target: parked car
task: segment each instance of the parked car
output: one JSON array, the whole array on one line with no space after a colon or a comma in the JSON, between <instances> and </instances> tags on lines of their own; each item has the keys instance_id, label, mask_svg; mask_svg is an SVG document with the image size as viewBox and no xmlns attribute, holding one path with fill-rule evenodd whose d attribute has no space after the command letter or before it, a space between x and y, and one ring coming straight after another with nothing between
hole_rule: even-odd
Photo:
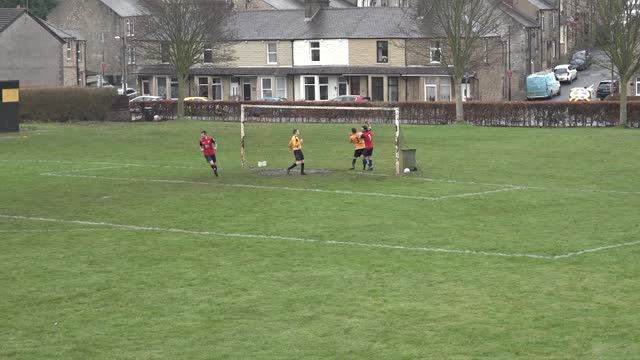
<instances>
[{"instance_id":1,"label":"parked car","mask_svg":"<svg viewBox=\"0 0 640 360\"><path fill-rule=\"evenodd\" d=\"M127 88L126 91L127 92L123 91L122 87L121 87L117 89L118 95L125 95L129 96L130 99L132 99L138 95L136 94L138 94L136 90L132 88Z\"/></svg>"},{"instance_id":2,"label":"parked car","mask_svg":"<svg viewBox=\"0 0 640 360\"><path fill-rule=\"evenodd\" d=\"M130 112L139 113L143 111L142 105L146 102L164 100L164 98L163 97L155 96L143 95L145 96L139 96L129 100L129 110Z\"/></svg>"},{"instance_id":3,"label":"parked car","mask_svg":"<svg viewBox=\"0 0 640 360\"><path fill-rule=\"evenodd\" d=\"M257 99L257 101L288 101L287 98L281 97L265 97Z\"/></svg>"},{"instance_id":4,"label":"parked car","mask_svg":"<svg viewBox=\"0 0 640 360\"><path fill-rule=\"evenodd\" d=\"M554 68L554 71L556 79L561 82L573 83L574 80L577 79L577 72L576 68L572 65L568 64L562 64L564 65L559 65Z\"/></svg>"},{"instance_id":5,"label":"parked car","mask_svg":"<svg viewBox=\"0 0 640 360\"><path fill-rule=\"evenodd\" d=\"M526 83L527 87L526 90L526 96L527 100L530 100L538 98L545 98L550 99L553 97L561 94L561 89L560 82L556 79L554 71L545 71L532 74L527 77Z\"/></svg>"},{"instance_id":6,"label":"parked car","mask_svg":"<svg viewBox=\"0 0 640 360\"><path fill-rule=\"evenodd\" d=\"M572 65L579 71L586 70L590 66L592 62L592 58L591 54L589 50L579 50L574 52L571 58L570 63Z\"/></svg>"},{"instance_id":7,"label":"parked car","mask_svg":"<svg viewBox=\"0 0 640 360\"><path fill-rule=\"evenodd\" d=\"M596 92L596 97L601 100L604 100L605 98L613 93L619 93L619 80L613 80L609 79L607 80L602 80L598 85Z\"/></svg>"},{"instance_id":8,"label":"parked car","mask_svg":"<svg viewBox=\"0 0 640 360\"><path fill-rule=\"evenodd\" d=\"M569 98L569 102L587 102L591 101L594 97L594 92L593 85L588 87L584 87L572 88L570 91Z\"/></svg>"},{"instance_id":9,"label":"parked car","mask_svg":"<svg viewBox=\"0 0 640 360\"><path fill-rule=\"evenodd\" d=\"M205 97L185 97L184 100L186 102L204 102L209 101L209 98Z\"/></svg>"},{"instance_id":10,"label":"parked car","mask_svg":"<svg viewBox=\"0 0 640 360\"><path fill-rule=\"evenodd\" d=\"M339 96L335 98L329 100L329 101L338 102L355 102L370 101L370 99L371 98L358 95L342 95L344 96Z\"/></svg>"}]
</instances>

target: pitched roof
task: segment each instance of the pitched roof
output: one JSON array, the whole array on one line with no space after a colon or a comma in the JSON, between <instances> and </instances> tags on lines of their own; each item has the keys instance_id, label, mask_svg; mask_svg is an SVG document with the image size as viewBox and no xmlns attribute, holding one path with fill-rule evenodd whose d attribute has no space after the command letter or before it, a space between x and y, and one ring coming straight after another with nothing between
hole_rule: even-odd
<instances>
[{"instance_id":1,"label":"pitched roof","mask_svg":"<svg viewBox=\"0 0 640 360\"><path fill-rule=\"evenodd\" d=\"M534 6L540 10L549 10L556 9L556 6L554 6L550 4L546 1L542 0L529 0L530 3Z\"/></svg>"},{"instance_id":2,"label":"pitched roof","mask_svg":"<svg viewBox=\"0 0 640 360\"><path fill-rule=\"evenodd\" d=\"M145 14L144 8L139 0L99 0L103 3L117 14L122 17L140 16Z\"/></svg>"},{"instance_id":3,"label":"pitched roof","mask_svg":"<svg viewBox=\"0 0 640 360\"><path fill-rule=\"evenodd\" d=\"M264 1L273 7L278 10L295 10L304 9L304 0L266 0ZM345 8L356 7L346 0L330 0L329 6L335 8Z\"/></svg>"},{"instance_id":4,"label":"pitched roof","mask_svg":"<svg viewBox=\"0 0 640 360\"><path fill-rule=\"evenodd\" d=\"M524 26L524 27L531 28L539 27L539 24L535 20L528 17L520 13L516 10L509 6L505 4L501 4L500 7L505 14L506 14L517 22Z\"/></svg>"},{"instance_id":5,"label":"pitched roof","mask_svg":"<svg viewBox=\"0 0 640 360\"><path fill-rule=\"evenodd\" d=\"M229 20L229 25L234 40L282 40L355 38L360 39L391 38L420 38L429 37L419 31L412 19L412 13L407 8L373 7L364 8L325 8L318 12L311 21L305 21L304 10L281 10L277 11L269 10L247 11L239 12Z\"/></svg>"},{"instance_id":6,"label":"pitched roof","mask_svg":"<svg viewBox=\"0 0 640 360\"><path fill-rule=\"evenodd\" d=\"M13 22L26 12L25 9L9 8L0 8L0 33L10 26Z\"/></svg>"},{"instance_id":7,"label":"pitched roof","mask_svg":"<svg viewBox=\"0 0 640 360\"><path fill-rule=\"evenodd\" d=\"M43 23L52 31L59 37L63 39L69 39L69 38L77 40L85 40L79 32L75 30L63 30L48 22L43 20Z\"/></svg>"}]
</instances>

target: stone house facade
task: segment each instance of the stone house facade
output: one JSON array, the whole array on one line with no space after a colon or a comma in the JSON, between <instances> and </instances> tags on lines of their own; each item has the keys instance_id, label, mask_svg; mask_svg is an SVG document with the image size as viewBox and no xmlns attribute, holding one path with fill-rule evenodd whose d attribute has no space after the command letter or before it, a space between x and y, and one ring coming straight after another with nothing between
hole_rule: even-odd
<instances>
[{"instance_id":1,"label":"stone house facade","mask_svg":"<svg viewBox=\"0 0 640 360\"><path fill-rule=\"evenodd\" d=\"M433 47L444 42L434 39L425 39L423 34L408 25L406 9L369 7L340 9L322 8L309 20L304 10L258 11L239 12L231 23L235 39L229 49L235 60L219 63L202 62L191 69L188 96L205 96L212 100L254 100L265 97L278 96L294 100L327 100L342 95L364 95L376 101L452 101L456 91L463 91L466 99L485 100L499 100L503 98L502 88L499 84L504 73L502 49L499 38L485 39L497 49L487 54L485 63L470 71L466 83L453 85L447 67L432 57ZM174 99L177 92L177 80L170 66L156 59L137 63L136 74L139 92ZM242 24L254 24L249 28Z\"/></svg>"},{"instance_id":2,"label":"stone house facade","mask_svg":"<svg viewBox=\"0 0 640 360\"><path fill-rule=\"evenodd\" d=\"M56 27L49 23L44 23L59 37L64 40L64 42L61 49L63 61L63 86L78 86L82 87L86 86L86 55L85 51L86 47L86 42L82 36L77 31L69 30L63 30Z\"/></svg>"},{"instance_id":3,"label":"stone house facade","mask_svg":"<svg viewBox=\"0 0 640 360\"><path fill-rule=\"evenodd\" d=\"M63 0L48 14L48 21L57 27L78 32L86 41L86 75L101 75L110 84L120 86L124 80L130 88L136 85L136 79L128 75L135 69L137 56L133 41L137 32L138 18L144 14L142 6L138 0Z\"/></svg>"},{"instance_id":4,"label":"stone house facade","mask_svg":"<svg viewBox=\"0 0 640 360\"><path fill-rule=\"evenodd\" d=\"M0 8L0 62L0 80L20 80L20 87L37 87L62 86L64 82L64 65L62 47L65 41L49 28L44 22L23 9L13 9Z\"/></svg>"}]
</instances>

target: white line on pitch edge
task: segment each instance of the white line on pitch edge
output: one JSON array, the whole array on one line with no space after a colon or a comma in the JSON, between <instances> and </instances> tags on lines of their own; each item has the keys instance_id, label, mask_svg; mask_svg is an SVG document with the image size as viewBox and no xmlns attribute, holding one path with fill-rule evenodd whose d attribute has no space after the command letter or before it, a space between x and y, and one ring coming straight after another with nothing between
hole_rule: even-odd
<instances>
[{"instance_id":1,"label":"white line on pitch edge","mask_svg":"<svg viewBox=\"0 0 640 360\"><path fill-rule=\"evenodd\" d=\"M321 193L326 193L352 195L359 195L383 197L408 199L419 200L436 201L445 199L478 196L500 192L522 190L522 188L515 187L511 187L504 189L492 190L483 192L449 195L437 197L415 196L410 195L392 194L365 192L360 192L345 190L331 190L312 188L303 188L281 187L260 185L242 184L217 183L181 180L159 179L136 178L116 177L89 175L73 175L62 173L42 173L41 175L47 176L62 177L80 178L99 179L121 181L140 182L146 182L172 184L186 184L205 185L240 188L259 189L287 191Z\"/></svg>"},{"instance_id":2,"label":"white line on pitch edge","mask_svg":"<svg viewBox=\"0 0 640 360\"><path fill-rule=\"evenodd\" d=\"M224 233L204 231L196 231L180 229L116 224L105 222L101 222L74 220L66 220L47 218L0 214L0 218L60 223L101 226L137 231L150 231L196 235L260 239L279 240L336 245L343 245L373 248L442 253L461 254L503 257L518 257L553 260L555 258L551 256L528 254L516 254L478 251L470 250L461 250L437 248L419 247L409 247L397 245L381 244L371 244L345 241L325 240L269 235L230 233Z\"/></svg>"},{"instance_id":3,"label":"white line on pitch edge","mask_svg":"<svg viewBox=\"0 0 640 360\"><path fill-rule=\"evenodd\" d=\"M78 220L63 220L59 219L0 214L0 218L20 220L73 224L110 227L123 230L142 231L151 231L195 235L229 237L240 238L279 240L336 245L341 245L385 249L453 254L479 255L484 256L520 258L528 258L550 260L558 260L611 249L636 245L640 244L640 241L609 245L558 255L547 255L493 252L470 250L464 250L437 248L421 247L409 247L400 245L352 242L348 241L326 240L269 235L233 233L224 233L204 231L197 231L181 229L117 224L105 222L86 221Z\"/></svg>"}]
</instances>

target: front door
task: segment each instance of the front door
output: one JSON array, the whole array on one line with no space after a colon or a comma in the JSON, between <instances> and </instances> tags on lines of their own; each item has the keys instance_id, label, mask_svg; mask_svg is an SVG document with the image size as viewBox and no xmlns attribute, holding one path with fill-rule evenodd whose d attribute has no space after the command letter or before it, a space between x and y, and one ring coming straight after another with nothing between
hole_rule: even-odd
<instances>
[{"instance_id":1,"label":"front door","mask_svg":"<svg viewBox=\"0 0 640 360\"><path fill-rule=\"evenodd\" d=\"M252 100L251 99L251 84L250 80L245 80L243 84L243 100L248 101Z\"/></svg>"},{"instance_id":2,"label":"front door","mask_svg":"<svg viewBox=\"0 0 640 360\"><path fill-rule=\"evenodd\" d=\"M350 88L350 95L360 95L360 77L350 77L350 83L351 81Z\"/></svg>"}]
</instances>

